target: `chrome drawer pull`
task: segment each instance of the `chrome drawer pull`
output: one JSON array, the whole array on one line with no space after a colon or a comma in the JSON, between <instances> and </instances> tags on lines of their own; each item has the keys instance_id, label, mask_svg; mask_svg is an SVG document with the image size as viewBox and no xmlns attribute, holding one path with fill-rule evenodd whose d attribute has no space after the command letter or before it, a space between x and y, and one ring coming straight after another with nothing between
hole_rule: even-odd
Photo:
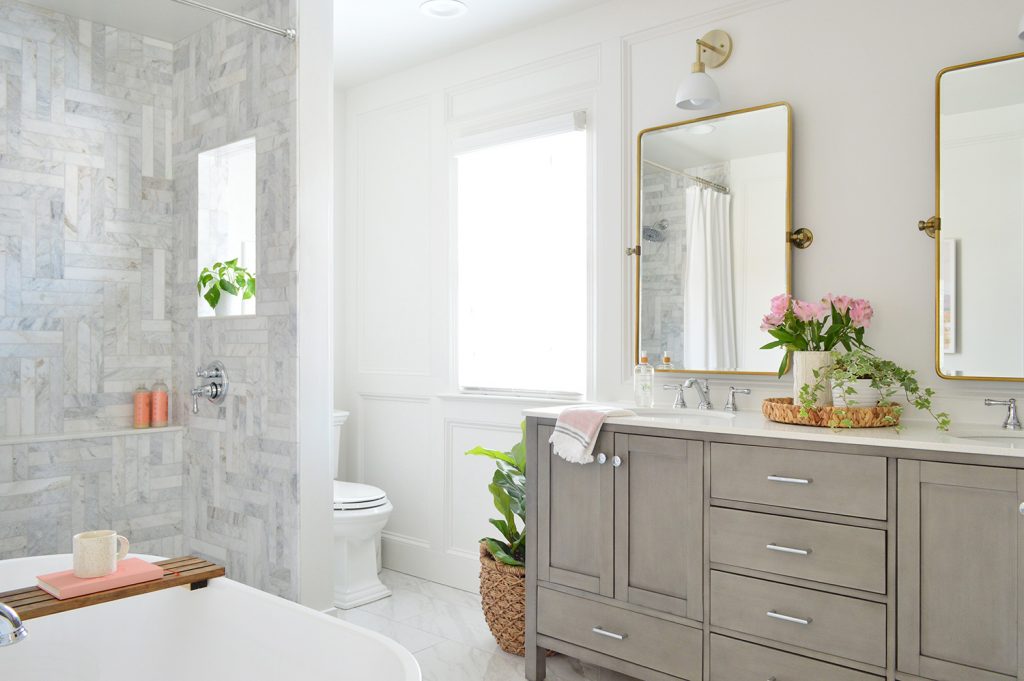
<instances>
[{"instance_id":1,"label":"chrome drawer pull","mask_svg":"<svg viewBox=\"0 0 1024 681\"><path fill-rule=\"evenodd\" d=\"M809 625L812 621L810 618L804 619L778 613L774 611L768 611L766 615L771 618L792 623L803 625Z\"/></svg>"},{"instance_id":2,"label":"chrome drawer pull","mask_svg":"<svg viewBox=\"0 0 1024 681\"><path fill-rule=\"evenodd\" d=\"M610 638L621 641L627 638L627 634L620 634L609 631L604 629L600 627L595 627L591 629L593 633Z\"/></svg>"},{"instance_id":3,"label":"chrome drawer pull","mask_svg":"<svg viewBox=\"0 0 1024 681\"><path fill-rule=\"evenodd\" d=\"M805 556L811 554L811 549L804 549L782 546L773 543L765 545L767 550L785 553Z\"/></svg>"},{"instance_id":4,"label":"chrome drawer pull","mask_svg":"<svg viewBox=\"0 0 1024 681\"><path fill-rule=\"evenodd\" d=\"M599 465L603 465L607 460L607 455L603 452L601 452L597 454L596 460Z\"/></svg>"},{"instance_id":5,"label":"chrome drawer pull","mask_svg":"<svg viewBox=\"0 0 1024 681\"><path fill-rule=\"evenodd\" d=\"M793 484L808 485L812 483L812 479L806 478L799 478L775 475L767 475L767 481Z\"/></svg>"}]
</instances>

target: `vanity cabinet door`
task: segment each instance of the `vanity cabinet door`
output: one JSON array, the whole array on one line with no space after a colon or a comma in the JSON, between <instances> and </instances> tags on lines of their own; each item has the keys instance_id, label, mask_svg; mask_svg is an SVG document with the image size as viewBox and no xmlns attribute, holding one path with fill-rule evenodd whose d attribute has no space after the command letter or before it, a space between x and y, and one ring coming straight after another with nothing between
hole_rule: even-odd
<instances>
[{"instance_id":1,"label":"vanity cabinet door","mask_svg":"<svg viewBox=\"0 0 1024 681\"><path fill-rule=\"evenodd\" d=\"M1004 681L1024 678L1024 609L1022 605L1024 570L1022 533L1024 529L1024 471L998 468L900 460L898 470L898 631L897 670L937 681Z\"/></svg>"},{"instance_id":2,"label":"vanity cabinet door","mask_svg":"<svg viewBox=\"0 0 1024 681\"><path fill-rule=\"evenodd\" d=\"M538 454L538 579L610 597L614 595L613 572L613 458L614 436L610 433L600 433L594 449L595 461L589 464L570 463L554 454L548 440L552 432L551 426L540 426L538 430L537 450Z\"/></svg>"},{"instance_id":3,"label":"vanity cabinet door","mask_svg":"<svg viewBox=\"0 0 1024 681\"><path fill-rule=\"evenodd\" d=\"M620 462L615 471L615 598L633 604L697 620L703 620L703 443L685 440L635 435L616 434L615 453Z\"/></svg>"}]
</instances>

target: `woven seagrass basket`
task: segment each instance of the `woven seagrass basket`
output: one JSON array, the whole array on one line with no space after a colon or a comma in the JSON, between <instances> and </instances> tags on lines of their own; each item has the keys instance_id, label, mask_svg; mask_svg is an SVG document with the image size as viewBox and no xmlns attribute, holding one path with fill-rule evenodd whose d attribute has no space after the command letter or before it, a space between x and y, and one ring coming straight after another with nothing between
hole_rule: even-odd
<instances>
[{"instance_id":1,"label":"woven seagrass basket","mask_svg":"<svg viewBox=\"0 0 1024 681\"><path fill-rule=\"evenodd\" d=\"M480 544L480 591L484 616L490 630L500 648L511 655L525 656L525 589L526 573L525 568L507 565L495 561L484 544Z\"/></svg>"},{"instance_id":2,"label":"woven seagrass basket","mask_svg":"<svg viewBox=\"0 0 1024 681\"><path fill-rule=\"evenodd\" d=\"M892 406L856 407L819 407L808 410L806 417L800 417L801 407L793 404L793 398L768 398L762 402L762 414L769 420L780 423L833 428L870 428L891 427L899 424L900 416L900 408Z\"/></svg>"}]
</instances>

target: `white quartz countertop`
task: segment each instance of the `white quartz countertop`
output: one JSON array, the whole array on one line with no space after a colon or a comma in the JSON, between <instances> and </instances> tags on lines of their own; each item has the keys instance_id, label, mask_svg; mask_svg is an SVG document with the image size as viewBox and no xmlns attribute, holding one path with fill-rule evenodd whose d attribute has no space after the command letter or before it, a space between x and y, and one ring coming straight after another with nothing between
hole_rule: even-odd
<instances>
[{"instance_id":1,"label":"white quartz countertop","mask_svg":"<svg viewBox=\"0 0 1024 681\"><path fill-rule=\"evenodd\" d=\"M891 428L851 429L836 430L827 428L781 424L769 421L759 412L746 411L731 413L721 411L703 412L693 409L672 409L666 408L640 409L627 405L614 405L637 412L636 416L607 418L608 425L658 428L700 433L774 438L808 442L815 442L921 450L941 452L1024 458L1024 432L1009 432L1000 428L998 423L984 424L955 424L949 433L938 431L933 424L912 421L904 423L902 430ZM524 416L556 419L564 406L524 409Z\"/></svg>"}]
</instances>

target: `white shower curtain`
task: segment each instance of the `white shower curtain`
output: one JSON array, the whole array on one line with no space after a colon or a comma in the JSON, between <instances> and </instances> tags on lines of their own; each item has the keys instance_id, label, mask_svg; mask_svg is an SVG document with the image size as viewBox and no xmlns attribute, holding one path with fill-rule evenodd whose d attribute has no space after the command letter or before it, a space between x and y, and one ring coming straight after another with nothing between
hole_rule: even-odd
<instances>
[{"instance_id":1,"label":"white shower curtain","mask_svg":"<svg viewBox=\"0 0 1024 681\"><path fill-rule=\"evenodd\" d=\"M687 248L683 292L683 365L685 369L723 371L736 369L737 360L731 210L731 198L729 194L701 186L692 186L686 189L686 242Z\"/></svg>"}]
</instances>

